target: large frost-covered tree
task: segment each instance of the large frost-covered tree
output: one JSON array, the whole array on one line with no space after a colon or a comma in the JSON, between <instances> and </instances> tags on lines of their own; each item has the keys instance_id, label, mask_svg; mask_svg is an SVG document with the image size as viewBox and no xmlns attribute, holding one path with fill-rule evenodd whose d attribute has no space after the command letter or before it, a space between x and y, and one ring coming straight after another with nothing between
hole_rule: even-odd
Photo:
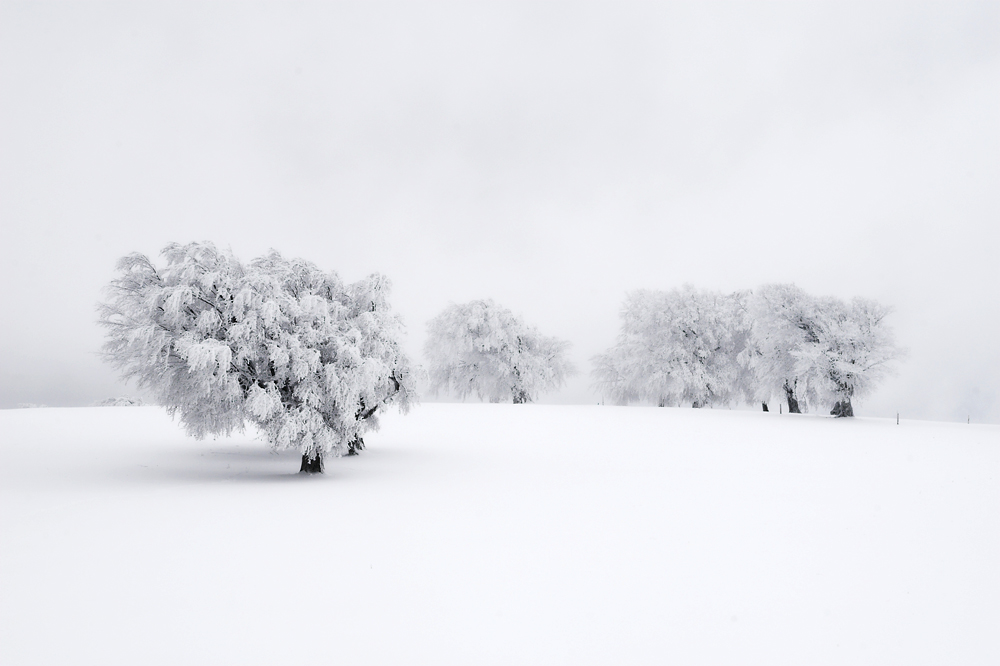
<instances>
[{"instance_id":1,"label":"large frost-covered tree","mask_svg":"<svg viewBox=\"0 0 1000 666\"><path fill-rule=\"evenodd\" d=\"M287 260L274 251L246 265L209 243L169 244L162 252L167 264L158 269L145 255L134 253L119 261L120 274L107 288L108 299L99 305L100 322L106 329L105 357L125 375L153 391L158 399L193 435L228 434L253 422L276 449L297 448L302 454L301 472L323 472L324 456L353 453L363 446L363 433L378 427L378 412L391 403L406 410L414 396L409 362L400 347L401 324L387 304L388 280L378 274L345 286L334 272L325 272L305 260Z\"/></svg>"},{"instance_id":2,"label":"large frost-covered tree","mask_svg":"<svg viewBox=\"0 0 1000 666\"><path fill-rule=\"evenodd\" d=\"M767 404L777 395L786 401L789 413L800 413L805 406L817 399L817 388L814 381L815 376L805 359L819 342L820 303L797 286L786 284L772 284L759 287L746 301L751 334L749 342L739 360L752 371L754 400Z\"/></svg>"},{"instance_id":3,"label":"large frost-covered tree","mask_svg":"<svg viewBox=\"0 0 1000 666\"><path fill-rule=\"evenodd\" d=\"M835 402L832 415L853 416L852 399L869 394L890 369L890 362L901 355L885 320L890 310L871 300L855 299L849 306L836 298L815 298L793 285L779 284L760 287L748 301L752 326L751 343L740 359L753 371L757 398L765 402L776 394L786 398L790 412L797 413L806 405Z\"/></svg>"},{"instance_id":4,"label":"large frost-covered tree","mask_svg":"<svg viewBox=\"0 0 1000 666\"><path fill-rule=\"evenodd\" d=\"M895 343L893 334L885 320L892 310L870 299L856 298L848 305L836 299L829 298L821 300L817 320L817 343L806 347L798 356L797 362L810 373L821 397L834 405L831 415L842 417L854 416L852 400L869 395L878 383L891 371L891 362L900 358L904 353Z\"/></svg>"},{"instance_id":5,"label":"large frost-covered tree","mask_svg":"<svg viewBox=\"0 0 1000 666\"><path fill-rule=\"evenodd\" d=\"M745 372L737 361L746 337L741 294L727 295L686 287L668 292L641 290L629 293L621 311L621 330L615 345L605 353L595 357L593 374L598 390L620 404L641 400L653 402L661 406L687 404L698 407L727 403L738 397Z\"/></svg>"},{"instance_id":6,"label":"large frost-covered tree","mask_svg":"<svg viewBox=\"0 0 1000 666\"><path fill-rule=\"evenodd\" d=\"M575 371L565 355L570 343L541 335L536 328L527 325L510 311L489 300L478 300L463 304L452 304L428 323L428 338L424 349L429 365L429 376L432 392L451 392L463 399L471 395L493 402L511 401L516 404L533 402L543 392L558 388Z\"/></svg>"}]
</instances>

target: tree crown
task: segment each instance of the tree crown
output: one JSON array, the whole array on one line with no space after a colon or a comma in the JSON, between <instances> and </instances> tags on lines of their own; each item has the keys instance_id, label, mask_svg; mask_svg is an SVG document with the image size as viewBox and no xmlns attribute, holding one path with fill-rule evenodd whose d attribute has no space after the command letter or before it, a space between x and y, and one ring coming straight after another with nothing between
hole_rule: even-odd
<instances>
[{"instance_id":1,"label":"tree crown","mask_svg":"<svg viewBox=\"0 0 1000 666\"><path fill-rule=\"evenodd\" d=\"M428 336L425 352L430 364L431 391L453 392L463 400L471 394L492 402L511 400L516 403L533 402L541 392L558 388L574 370L564 355L570 343L541 335L536 329L525 324L510 311L489 300L479 300L459 305L453 304L428 323Z\"/></svg>"},{"instance_id":2,"label":"tree crown","mask_svg":"<svg viewBox=\"0 0 1000 666\"><path fill-rule=\"evenodd\" d=\"M174 244L162 250L167 265L159 269L145 256L137 253L124 257L117 266L121 274L108 285L106 301L99 305L100 322L106 329L105 358L142 387L150 388L192 435L227 434L252 421L276 448L296 447L307 454L344 453L349 442L377 424L377 409L393 402L405 410L414 397L409 362L400 348L401 324L386 301L389 283L378 274L347 286L333 272L324 272L308 261L286 259L274 250L246 266L228 252L221 252L209 243Z\"/></svg>"}]
</instances>

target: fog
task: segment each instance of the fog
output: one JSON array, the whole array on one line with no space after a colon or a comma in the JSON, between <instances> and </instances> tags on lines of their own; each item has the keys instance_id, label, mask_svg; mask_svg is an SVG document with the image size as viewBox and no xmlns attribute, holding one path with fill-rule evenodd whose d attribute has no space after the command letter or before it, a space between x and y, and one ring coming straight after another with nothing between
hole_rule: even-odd
<instances>
[{"instance_id":1,"label":"fog","mask_svg":"<svg viewBox=\"0 0 1000 666\"><path fill-rule=\"evenodd\" d=\"M1000 423L1000 269L996 268L1000 234L1000 4L513 4L32 4L2 3L0 7L0 351L0 408L25 403L84 405L113 395L134 394L97 355L103 340L94 309L119 257L135 250L154 256L170 241L209 240L248 260L272 248L336 271L347 281L380 271L394 282L392 301L408 325L408 352L420 363L425 323L449 303L491 297L549 334L570 340L580 375L542 402L600 402L591 385L589 359L615 342L620 303L630 289L681 286L732 290L791 281L816 295L872 297L895 308L891 321L909 357L874 396L855 406L860 415Z\"/></svg>"}]
</instances>

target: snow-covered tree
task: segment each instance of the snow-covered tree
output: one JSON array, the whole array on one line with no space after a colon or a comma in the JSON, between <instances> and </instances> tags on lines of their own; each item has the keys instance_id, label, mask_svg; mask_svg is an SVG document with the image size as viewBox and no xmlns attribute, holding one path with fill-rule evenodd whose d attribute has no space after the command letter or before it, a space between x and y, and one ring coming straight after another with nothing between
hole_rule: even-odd
<instances>
[{"instance_id":1,"label":"snow-covered tree","mask_svg":"<svg viewBox=\"0 0 1000 666\"><path fill-rule=\"evenodd\" d=\"M753 338L753 319L750 305L753 294L748 290L741 290L728 295L728 314L726 318L730 327L732 339L729 349L729 359L733 366L734 384L734 397L740 399L749 404L762 403L764 411L768 411L767 401L760 399L757 384L757 379L750 359L760 354Z\"/></svg>"},{"instance_id":2,"label":"snow-covered tree","mask_svg":"<svg viewBox=\"0 0 1000 666\"><path fill-rule=\"evenodd\" d=\"M473 394L491 402L511 401L516 404L533 402L543 392L559 388L574 369L565 356L569 342L541 335L536 328L527 325L510 311L489 300L478 300L463 304L452 304L428 323L428 338L424 348L429 364L429 376L432 392L451 392L463 399Z\"/></svg>"},{"instance_id":3,"label":"snow-covered tree","mask_svg":"<svg viewBox=\"0 0 1000 666\"><path fill-rule=\"evenodd\" d=\"M691 404L696 407L740 400L766 405L777 395L787 401L789 412L799 413L807 406L833 401L835 415L853 415L851 399L868 394L887 372L891 361L900 355L884 322L889 310L872 301L857 298L849 306L834 298L814 298L793 285L779 284L727 295L685 287L668 293L642 290L629 294L621 311L622 327L615 346L594 358L596 386L604 394L620 404L643 400L661 404Z\"/></svg>"},{"instance_id":4,"label":"snow-covered tree","mask_svg":"<svg viewBox=\"0 0 1000 666\"><path fill-rule=\"evenodd\" d=\"M854 416L852 399L858 399L870 394L881 380L891 372L891 362L900 358L904 353L895 343L893 333L885 321L892 310L870 299L856 298L848 305L836 299L828 298L820 301L819 314L816 321L817 344L808 345L798 353L796 361L800 368L808 372L822 399L835 403L831 414L839 417Z\"/></svg>"},{"instance_id":5,"label":"snow-covered tree","mask_svg":"<svg viewBox=\"0 0 1000 666\"><path fill-rule=\"evenodd\" d=\"M363 446L362 434L378 427L378 411L393 402L405 411L414 396L409 363L400 347L401 323L387 305L388 281L378 274L345 286L333 272L324 272L305 260L287 260L274 251L246 265L209 243L169 244L162 253L167 264L159 269L144 255L136 253L124 257L117 266L121 274L109 284L107 301L99 305L100 322L106 329L105 357L125 375L153 391L158 399L195 436L230 433L253 422L276 449L298 448L302 455L301 472L323 472L325 455L353 453Z\"/></svg>"},{"instance_id":6,"label":"snow-covered tree","mask_svg":"<svg viewBox=\"0 0 1000 666\"><path fill-rule=\"evenodd\" d=\"M779 284L760 287L749 300L752 325L751 343L741 359L754 373L757 398L765 402L777 394L786 398L790 412L798 413L803 406L834 402L833 415L853 416L852 397L861 397L869 393L889 371L891 361L901 356L885 320L890 310L871 300L855 299L849 306L836 298L814 298L793 285Z\"/></svg>"},{"instance_id":7,"label":"snow-covered tree","mask_svg":"<svg viewBox=\"0 0 1000 666\"><path fill-rule=\"evenodd\" d=\"M621 311L622 327L615 346L594 358L596 387L620 405L637 400L651 401L661 406L687 404L698 407L727 403L739 397L741 383L746 383L745 370L736 360L747 338L742 294L728 295L686 287L668 292L641 290L629 293Z\"/></svg>"},{"instance_id":8,"label":"snow-covered tree","mask_svg":"<svg viewBox=\"0 0 1000 666\"><path fill-rule=\"evenodd\" d=\"M766 404L776 396L786 399L789 413L800 413L804 407L816 399L815 373L804 360L819 342L819 329L820 305L818 301L796 286L788 284L773 284L760 287L746 300L751 332L749 343L739 360L753 373L753 400Z\"/></svg>"}]
</instances>

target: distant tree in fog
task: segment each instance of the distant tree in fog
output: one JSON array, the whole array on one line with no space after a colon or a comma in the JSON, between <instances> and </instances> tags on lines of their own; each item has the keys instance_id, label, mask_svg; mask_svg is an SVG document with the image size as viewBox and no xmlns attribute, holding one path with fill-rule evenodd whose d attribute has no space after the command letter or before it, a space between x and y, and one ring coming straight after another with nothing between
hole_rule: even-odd
<instances>
[{"instance_id":1,"label":"distant tree in fog","mask_svg":"<svg viewBox=\"0 0 1000 666\"><path fill-rule=\"evenodd\" d=\"M93 406L108 407L120 407L143 406L144 404L142 400L138 398L134 398L126 396L120 397L108 398L93 404Z\"/></svg>"},{"instance_id":2,"label":"distant tree in fog","mask_svg":"<svg viewBox=\"0 0 1000 666\"><path fill-rule=\"evenodd\" d=\"M596 388L619 405L641 400L663 405L690 404L695 407L738 401L766 405L776 397L786 400L790 413L799 413L809 405L834 404L832 415L853 416L852 399L869 394L889 370L890 362L901 355L884 320L890 311L871 300L855 299L849 306L834 298L814 298L793 285L777 285L726 295L687 287L669 292L639 290L628 295L621 311L622 327L614 347L593 358Z\"/></svg>"},{"instance_id":3,"label":"distant tree in fog","mask_svg":"<svg viewBox=\"0 0 1000 666\"><path fill-rule=\"evenodd\" d=\"M559 388L567 377L575 371L565 355L570 343L551 337L546 337L514 315L511 311L496 304L491 300L478 300L458 305L452 304L428 323L428 337L425 347L432 392L451 392L461 399L473 395L490 402L511 401L516 404L533 402L541 393Z\"/></svg>"},{"instance_id":4,"label":"distant tree in fog","mask_svg":"<svg viewBox=\"0 0 1000 666\"><path fill-rule=\"evenodd\" d=\"M301 472L323 472L325 454L353 453L363 446L362 434L378 426L377 413L391 403L407 409L413 395L409 363L400 346L400 322L387 305L388 280L377 274L347 286L333 272L324 272L305 260L287 260L274 251L246 265L209 243L169 244L162 253L167 265L157 269L144 254L130 254L118 262L119 276L107 287L108 300L99 305L100 323L107 330L105 357L127 377L152 390L169 412L178 414L184 427L197 437L241 430L247 421L256 425L276 449L297 448L302 454Z\"/></svg>"},{"instance_id":5,"label":"distant tree in fog","mask_svg":"<svg viewBox=\"0 0 1000 666\"><path fill-rule=\"evenodd\" d=\"M598 390L620 404L639 400L652 402L661 406L687 404L697 407L728 403L739 398L748 373L736 360L746 343L746 325L742 305L743 294L728 295L686 287L668 292L641 290L629 293L621 311L621 329L615 345L605 353L594 357L594 376Z\"/></svg>"}]
</instances>

